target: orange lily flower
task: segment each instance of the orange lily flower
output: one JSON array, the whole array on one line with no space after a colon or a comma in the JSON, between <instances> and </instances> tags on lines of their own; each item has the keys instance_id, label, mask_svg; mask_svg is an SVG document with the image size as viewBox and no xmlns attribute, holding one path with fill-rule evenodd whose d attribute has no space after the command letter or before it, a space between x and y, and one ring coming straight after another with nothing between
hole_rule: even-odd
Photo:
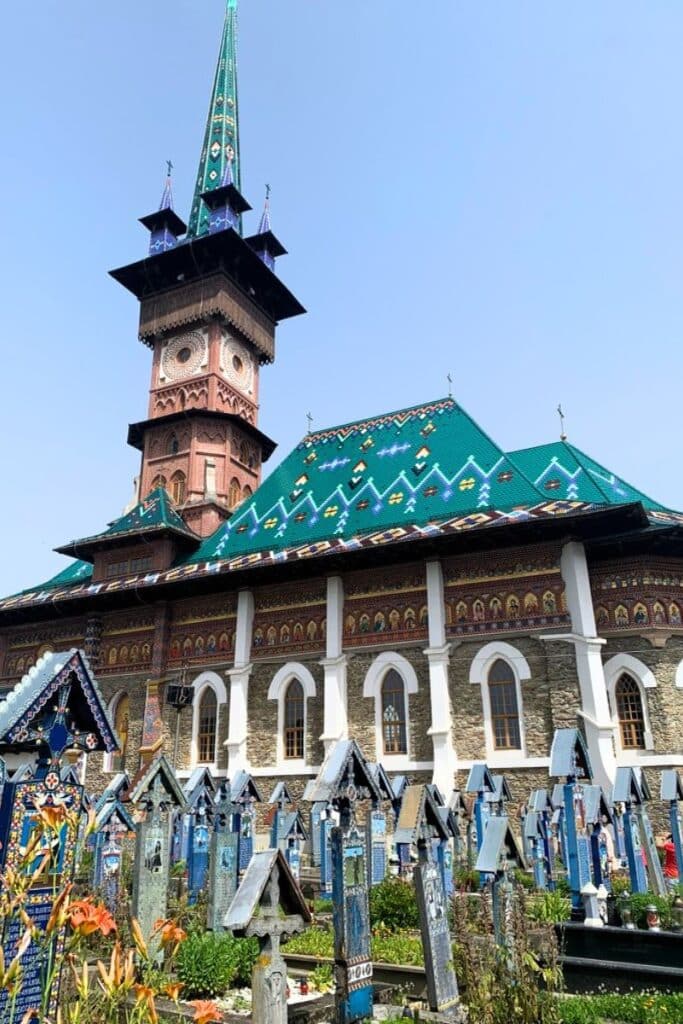
<instances>
[{"instance_id":1,"label":"orange lily flower","mask_svg":"<svg viewBox=\"0 0 683 1024\"><path fill-rule=\"evenodd\" d=\"M105 936L116 931L116 924L113 917L104 905L97 905L87 898L73 902L68 908L67 915L72 928L78 934L86 936L98 931Z\"/></svg>"},{"instance_id":2,"label":"orange lily flower","mask_svg":"<svg viewBox=\"0 0 683 1024\"><path fill-rule=\"evenodd\" d=\"M135 989L137 994L136 1005L140 1005L146 1003L148 1013L152 1024L158 1024L158 1016L155 1004L154 991L151 987L141 984L135 984Z\"/></svg>"},{"instance_id":3,"label":"orange lily flower","mask_svg":"<svg viewBox=\"0 0 683 1024\"><path fill-rule=\"evenodd\" d=\"M222 1016L218 1007L214 1001L206 1000L193 1000L189 1002L195 1009L193 1020L197 1024L212 1024L212 1022L218 1022L218 1024L222 1021Z\"/></svg>"},{"instance_id":4,"label":"orange lily flower","mask_svg":"<svg viewBox=\"0 0 683 1024\"><path fill-rule=\"evenodd\" d=\"M49 935L54 931L60 929L66 922L68 915L68 910L64 905L70 895L73 887L73 883L69 882L60 892L55 900L45 931Z\"/></svg>"},{"instance_id":5,"label":"orange lily flower","mask_svg":"<svg viewBox=\"0 0 683 1024\"><path fill-rule=\"evenodd\" d=\"M171 919L165 920L162 919L157 921L154 927L154 932L160 934L160 939L162 946L166 947L179 945L186 937L186 932Z\"/></svg>"},{"instance_id":6,"label":"orange lily flower","mask_svg":"<svg viewBox=\"0 0 683 1024\"><path fill-rule=\"evenodd\" d=\"M164 988L164 994L166 995L175 1002L178 1002L180 992L184 987L184 983L178 982L170 983Z\"/></svg>"}]
</instances>

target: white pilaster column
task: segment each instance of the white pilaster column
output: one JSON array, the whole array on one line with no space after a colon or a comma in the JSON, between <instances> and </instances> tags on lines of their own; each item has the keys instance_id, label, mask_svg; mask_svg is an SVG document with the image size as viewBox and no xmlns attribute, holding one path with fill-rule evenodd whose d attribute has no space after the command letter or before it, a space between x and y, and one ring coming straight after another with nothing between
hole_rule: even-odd
<instances>
[{"instance_id":1,"label":"white pilaster column","mask_svg":"<svg viewBox=\"0 0 683 1024\"><path fill-rule=\"evenodd\" d=\"M320 662L324 669L324 689L323 732L320 738L324 745L325 755L337 740L348 738L347 693L347 659L343 652L343 623L344 591L342 577L334 576L327 579L327 599L326 614L327 624L326 657Z\"/></svg>"},{"instance_id":2,"label":"white pilaster column","mask_svg":"<svg viewBox=\"0 0 683 1024\"><path fill-rule=\"evenodd\" d=\"M428 561L426 565L429 635L429 646L423 651L428 660L431 713L431 725L428 732L433 744L433 780L447 800L453 787L456 767L456 755L452 739L452 719L449 692L449 663L450 645L446 643L444 587L441 564L437 561Z\"/></svg>"},{"instance_id":3,"label":"white pilaster column","mask_svg":"<svg viewBox=\"0 0 683 1024\"><path fill-rule=\"evenodd\" d=\"M236 771L250 769L247 754L248 715L248 688L252 665L250 661L254 612L254 601L252 591L244 590L238 593L234 667L227 672L230 689L229 720L228 736L226 743L228 750L228 775L232 776Z\"/></svg>"},{"instance_id":4,"label":"white pilaster column","mask_svg":"<svg viewBox=\"0 0 683 1024\"><path fill-rule=\"evenodd\" d=\"M565 584L567 605L572 625L572 635L564 637L555 636L551 639L565 639L574 646L582 706L580 713L584 720L588 749L595 780L603 786L611 785L614 779L616 768L613 740L613 728L608 701L601 652L605 641L597 636L590 582L584 545L574 541L563 546L561 558L561 572Z\"/></svg>"}]
</instances>

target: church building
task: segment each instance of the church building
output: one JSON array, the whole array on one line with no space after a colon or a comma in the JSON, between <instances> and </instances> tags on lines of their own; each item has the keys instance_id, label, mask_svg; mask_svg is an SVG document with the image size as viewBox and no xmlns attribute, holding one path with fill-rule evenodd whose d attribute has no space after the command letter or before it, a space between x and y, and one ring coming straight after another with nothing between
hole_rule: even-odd
<instances>
[{"instance_id":1,"label":"church building","mask_svg":"<svg viewBox=\"0 0 683 1024\"><path fill-rule=\"evenodd\" d=\"M556 728L581 727L597 781L608 784L619 764L638 764L647 771L683 765L683 519L563 439L509 452L502 437L494 441L451 396L394 411L376 410L368 418L309 432L270 475L264 474L276 444L259 429L259 375L276 357L276 325L306 311L279 277L284 247L272 229L268 201L259 220L241 190L236 49L236 0L229 0L195 190L187 226L173 208L170 176L158 209L140 219L150 233L147 255L111 273L140 303L138 338L150 351L148 418L128 426L128 443L141 452L138 501L121 517L57 548L70 561L56 577L0 601L0 677L8 689L48 652L83 647L108 702L123 747L119 754L89 756L86 781L93 791L123 767L131 774L163 748L183 775L202 764L223 776L245 768L265 783L284 778L298 795L336 741L353 736L369 759L418 782L434 780L447 795L476 760L506 772L516 797L547 783L550 745Z\"/></svg>"}]
</instances>

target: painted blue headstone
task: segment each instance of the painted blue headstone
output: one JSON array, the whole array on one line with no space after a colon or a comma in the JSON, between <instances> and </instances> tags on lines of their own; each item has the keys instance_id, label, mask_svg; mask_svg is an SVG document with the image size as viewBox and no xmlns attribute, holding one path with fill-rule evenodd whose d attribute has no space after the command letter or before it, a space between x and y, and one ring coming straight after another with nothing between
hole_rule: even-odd
<instances>
[{"instance_id":1,"label":"painted blue headstone","mask_svg":"<svg viewBox=\"0 0 683 1024\"><path fill-rule=\"evenodd\" d=\"M495 782L485 762L475 762L471 767L465 789L467 793L475 795L473 811L474 827L474 837L477 853L481 850L484 840L486 828L491 812L490 796L495 792ZM485 884L485 879L483 875L479 878L481 885Z\"/></svg>"},{"instance_id":2,"label":"painted blue headstone","mask_svg":"<svg viewBox=\"0 0 683 1024\"><path fill-rule=\"evenodd\" d=\"M646 892L650 888L659 895L666 895L667 889L652 830L644 803L652 797L645 776L632 767L625 766L617 768L612 797L614 804L623 804L624 839L632 891L637 892Z\"/></svg>"},{"instance_id":3,"label":"painted blue headstone","mask_svg":"<svg viewBox=\"0 0 683 1024\"><path fill-rule=\"evenodd\" d=\"M368 860L368 881L370 886L380 884L387 875L387 827L386 816L382 808L381 804L373 805L372 810L366 819ZM368 764L372 773L383 801L391 801L394 795L392 784L381 764Z\"/></svg>"},{"instance_id":4,"label":"painted blue headstone","mask_svg":"<svg viewBox=\"0 0 683 1024\"><path fill-rule=\"evenodd\" d=\"M238 869L240 876L245 871L254 852L255 814L255 804L261 801L261 795L252 776L241 769L231 780L231 795L232 801L235 806L235 825L239 836L238 855Z\"/></svg>"},{"instance_id":5,"label":"painted blue headstone","mask_svg":"<svg viewBox=\"0 0 683 1024\"><path fill-rule=\"evenodd\" d=\"M494 930L497 943L511 951L513 943L510 926L512 887L508 877L510 868L515 865L522 869L526 868L525 862L511 829L507 816L497 814L488 821L483 843L474 867L492 886Z\"/></svg>"},{"instance_id":6,"label":"painted blue headstone","mask_svg":"<svg viewBox=\"0 0 683 1024\"><path fill-rule=\"evenodd\" d=\"M199 797L189 816L190 822L188 848L188 900L190 904L195 903L201 891L205 890L209 859L209 849L211 825L211 821L213 814L213 805L208 796L203 793Z\"/></svg>"},{"instance_id":7,"label":"painted blue headstone","mask_svg":"<svg viewBox=\"0 0 683 1024\"><path fill-rule=\"evenodd\" d=\"M577 912L584 910L581 891L585 885L592 882L590 841L585 814L584 785L590 784L592 773L586 745L578 729L562 729L555 732L551 749L550 776L566 778L563 787L563 814L565 867L568 873L571 891L572 905Z\"/></svg>"},{"instance_id":8,"label":"painted blue headstone","mask_svg":"<svg viewBox=\"0 0 683 1024\"><path fill-rule=\"evenodd\" d=\"M3 871L38 872L25 910L38 932L46 929L56 894L72 879L76 859L79 826L65 821L50 827L40 820L43 809L64 806L78 818L83 806L83 787L75 782L62 780L67 750L116 752L119 744L104 703L84 653L74 649L44 656L0 703L0 756L37 758L34 770L18 770L9 781L3 767L0 773L0 857ZM41 998L45 995L47 1015L54 1016L59 998L60 978L55 979L49 992L43 992L46 962L65 941L64 931L50 943L33 939L22 957L21 986L15 998L10 999L7 990L0 991L0 1019L5 1024L17 1024L33 1010L41 1010ZM2 942L5 965L9 964L26 929L25 921L17 916L6 921ZM36 832L41 835L40 846L30 865L25 864L25 849Z\"/></svg>"},{"instance_id":9,"label":"painted blue headstone","mask_svg":"<svg viewBox=\"0 0 683 1024\"><path fill-rule=\"evenodd\" d=\"M367 856L364 831L357 827L355 819L356 801L369 799L377 804L381 799L374 777L354 740L341 740L330 750L309 793L310 799L333 804L340 816L339 825L332 829L333 916L335 948L336 1012L338 1024L346 1024L372 1016L373 996L368 893Z\"/></svg>"},{"instance_id":10,"label":"painted blue headstone","mask_svg":"<svg viewBox=\"0 0 683 1024\"><path fill-rule=\"evenodd\" d=\"M105 903L113 913L118 900L122 857L122 838L127 834L135 834L136 826L127 806L115 797L103 804L99 804L99 809L95 811L95 822L93 856L93 887L102 890Z\"/></svg>"},{"instance_id":11,"label":"painted blue headstone","mask_svg":"<svg viewBox=\"0 0 683 1024\"><path fill-rule=\"evenodd\" d=\"M284 821L287 814L287 808L293 805L294 801L286 784L284 781L279 781L274 788L268 801L269 804L274 806L274 809L270 833L270 849L284 849L283 838L283 831Z\"/></svg>"},{"instance_id":12,"label":"painted blue headstone","mask_svg":"<svg viewBox=\"0 0 683 1024\"><path fill-rule=\"evenodd\" d=\"M599 785L584 786L584 803L586 823L590 834L590 843L594 884L596 888L603 884L608 891L611 891L610 873L611 875L609 842L607 828L613 821L612 808Z\"/></svg>"}]
</instances>

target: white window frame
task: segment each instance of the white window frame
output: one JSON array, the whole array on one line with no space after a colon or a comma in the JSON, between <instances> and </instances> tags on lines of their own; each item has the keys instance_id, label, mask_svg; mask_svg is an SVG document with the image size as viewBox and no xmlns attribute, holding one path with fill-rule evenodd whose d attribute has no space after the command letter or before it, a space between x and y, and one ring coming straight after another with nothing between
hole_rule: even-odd
<instances>
[{"instance_id":1,"label":"white window frame","mask_svg":"<svg viewBox=\"0 0 683 1024\"><path fill-rule=\"evenodd\" d=\"M683 661L682 659L677 668L675 678L675 686L678 688L683 689Z\"/></svg>"},{"instance_id":2,"label":"white window frame","mask_svg":"<svg viewBox=\"0 0 683 1024\"><path fill-rule=\"evenodd\" d=\"M191 769L201 766L209 768L213 773L217 773L217 757L219 749L219 743L221 711L227 704L227 692L225 684L219 675L212 671L203 671L192 683L194 691L192 706L191 763ZM216 725L215 756L213 762L201 762L198 758L199 713L203 694L207 688L212 689L216 697Z\"/></svg>"},{"instance_id":3,"label":"white window frame","mask_svg":"<svg viewBox=\"0 0 683 1024\"><path fill-rule=\"evenodd\" d=\"M364 681L363 694L364 698L375 698L375 735L376 759L392 771L408 769L413 765L410 755L411 745L411 729L409 696L418 692L419 687L418 680L414 667L405 657L394 651L388 651L378 655L371 664ZM406 730L406 754L390 754L384 752L384 738L382 712L382 685L387 674L390 669L395 670L403 680Z\"/></svg>"},{"instance_id":4,"label":"white window frame","mask_svg":"<svg viewBox=\"0 0 683 1024\"><path fill-rule=\"evenodd\" d=\"M614 734L615 748L618 762L624 764L647 755L654 750L654 740L651 725L646 691L657 686L656 678L651 670L641 661L630 654L618 653L608 660L603 667ZM622 747L621 734L616 697L616 685L622 674L628 674L638 685L643 713L644 729L644 750Z\"/></svg>"},{"instance_id":5,"label":"white window frame","mask_svg":"<svg viewBox=\"0 0 683 1024\"><path fill-rule=\"evenodd\" d=\"M276 763L278 768L285 769L290 773L294 770L304 770L308 767L306 761L306 753L308 745L308 700L316 697L316 685L315 680L309 669L301 663L289 662L280 668L271 681L268 692L268 699L277 702L278 713L277 722ZM289 683L295 679L300 683L303 689L304 705L304 719L303 723L304 737L304 758L285 758L284 732L285 714L285 696Z\"/></svg>"},{"instance_id":6,"label":"white window frame","mask_svg":"<svg viewBox=\"0 0 683 1024\"><path fill-rule=\"evenodd\" d=\"M108 709L111 722L113 726L115 722L116 713L119 703L122 698L127 696L129 700L129 710L130 708L130 696L127 690L120 690L111 699ZM110 752L104 754L103 763L103 773L114 774L113 762L117 752ZM129 731L130 729L130 711L129 713Z\"/></svg>"},{"instance_id":7,"label":"white window frame","mask_svg":"<svg viewBox=\"0 0 683 1024\"><path fill-rule=\"evenodd\" d=\"M522 688L522 682L531 678L531 670L523 653L512 645L501 641L494 641L485 645L474 658L470 667L469 683L475 685L479 685L481 689L487 765L493 768L509 767L524 763L528 760L524 719L524 708ZM495 747L488 676L491 668L496 660L502 660L509 666L514 677L519 721L520 747L511 749L500 749Z\"/></svg>"}]
</instances>

